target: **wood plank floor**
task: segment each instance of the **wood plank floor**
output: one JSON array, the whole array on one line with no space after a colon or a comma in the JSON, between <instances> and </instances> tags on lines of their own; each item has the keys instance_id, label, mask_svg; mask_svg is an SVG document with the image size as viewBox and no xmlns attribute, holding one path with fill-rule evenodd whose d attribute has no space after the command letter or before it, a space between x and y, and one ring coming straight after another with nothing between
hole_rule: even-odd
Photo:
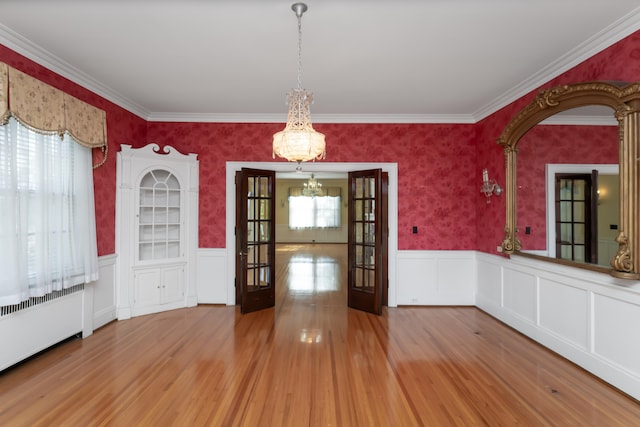
<instances>
[{"instance_id":1,"label":"wood plank floor","mask_svg":"<svg viewBox=\"0 0 640 427\"><path fill-rule=\"evenodd\" d=\"M241 316L237 307L201 306L114 322L96 331L90 338L68 342L0 375L0 426L302 426L499 426L640 426L640 404L572 364L520 335L476 308L426 307L385 309L381 317L346 308L346 248L341 245L279 245L277 256L277 307Z\"/></svg>"}]
</instances>

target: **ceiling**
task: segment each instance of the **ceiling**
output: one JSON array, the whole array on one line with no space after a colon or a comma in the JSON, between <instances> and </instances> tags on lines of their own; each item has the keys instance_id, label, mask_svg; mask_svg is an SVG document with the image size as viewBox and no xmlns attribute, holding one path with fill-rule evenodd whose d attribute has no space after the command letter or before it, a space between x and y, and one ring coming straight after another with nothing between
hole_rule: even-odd
<instances>
[{"instance_id":1,"label":"ceiling","mask_svg":"<svg viewBox=\"0 0 640 427\"><path fill-rule=\"evenodd\" d=\"M307 0L308 10L302 18L303 87L313 91L312 122L474 123L640 28L640 9L636 0ZM2 0L0 15L0 43L82 85L149 121L285 122L286 115L286 92L297 85L297 20L290 1L272 0Z\"/></svg>"}]
</instances>

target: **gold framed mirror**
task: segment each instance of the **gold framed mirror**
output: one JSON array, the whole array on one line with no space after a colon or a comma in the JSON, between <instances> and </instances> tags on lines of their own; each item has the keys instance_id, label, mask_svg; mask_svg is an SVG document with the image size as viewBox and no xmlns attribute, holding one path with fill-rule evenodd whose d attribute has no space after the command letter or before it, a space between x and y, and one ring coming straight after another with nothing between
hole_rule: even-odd
<instances>
[{"instance_id":1,"label":"gold framed mirror","mask_svg":"<svg viewBox=\"0 0 640 427\"><path fill-rule=\"evenodd\" d=\"M619 220L616 241L618 250L610 261L610 272L614 277L633 279L640 279L640 221L638 217L640 213L640 169L638 162L640 151L640 82L633 83L611 82L586 82L560 86L540 91L533 101L516 114L507 125L498 140L498 144L503 145L506 163L506 210L505 235L502 244L503 253L533 256L523 251L521 241L518 235L517 208L516 202L518 185L516 181L516 161L519 144L527 132L544 120L559 113L580 107L597 106L609 107L617 123L618 137ZM570 263L568 264L602 271L587 264ZM546 258L540 258L558 261L554 258Z\"/></svg>"}]
</instances>

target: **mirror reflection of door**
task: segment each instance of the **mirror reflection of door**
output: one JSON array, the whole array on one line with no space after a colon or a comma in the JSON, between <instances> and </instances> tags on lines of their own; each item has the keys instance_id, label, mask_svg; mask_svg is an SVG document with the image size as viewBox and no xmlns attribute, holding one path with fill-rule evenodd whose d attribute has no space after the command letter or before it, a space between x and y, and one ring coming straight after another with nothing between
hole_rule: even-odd
<instances>
[{"instance_id":1,"label":"mirror reflection of door","mask_svg":"<svg viewBox=\"0 0 640 427\"><path fill-rule=\"evenodd\" d=\"M246 313L275 306L275 212L274 208L275 190L275 172L244 168L236 173L236 301L240 302L241 312Z\"/></svg>"},{"instance_id":2,"label":"mirror reflection of door","mask_svg":"<svg viewBox=\"0 0 640 427\"><path fill-rule=\"evenodd\" d=\"M604 106L600 108L574 108L555 115L534 126L521 137L517 146L517 166L515 184L515 205L517 221L516 236L522 244L521 252L556 258L555 173L590 173L594 168L599 171L599 188L603 175L618 174L619 150L619 130L611 108ZM608 268L618 249L616 241L617 233L610 226L619 224L618 209L614 204L613 195L606 202L601 204L598 216L599 226L597 231L598 247L598 265ZM602 214L603 209L610 211Z\"/></svg>"},{"instance_id":3,"label":"mirror reflection of door","mask_svg":"<svg viewBox=\"0 0 640 427\"><path fill-rule=\"evenodd\" d=\"M598 170L593 170L591 174L555 174L556 257L562 259L585 263L598 264L598 253L597 206Z\"/></svg>"},{"instance_id":4,"label":"mirror reflection of door","mask_svg":"<svg viewBox=\"0 0 640 427\"><path fill-rule=\"evenodd\" d=\"M387 179L380 169L350 172L348 188L349 211L348 252L348 303L350 307L380 315L382 311L382 307L386 302L386 289L388 280L386 247L387 231L386 209L387 205Z\"/></svg>"}]
</instances>

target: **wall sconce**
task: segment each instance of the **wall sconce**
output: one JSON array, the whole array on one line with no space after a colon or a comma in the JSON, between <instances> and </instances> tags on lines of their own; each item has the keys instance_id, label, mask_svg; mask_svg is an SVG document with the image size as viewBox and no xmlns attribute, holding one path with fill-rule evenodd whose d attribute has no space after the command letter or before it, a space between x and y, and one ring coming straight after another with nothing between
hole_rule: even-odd
<instances>
[{"instance_id":1,"label":"wall sconce","mask_svg":"<svg viewBox=\"0 0 640 427\"><path fill-rule=\"evenodd\" d=\"M490 203L490 197L493 195L500 196L502 193L502 189L497 183L494 179L489 179L488 172L486 168L484 168L482 173L483 175L483 183L480 191L486 195L487 199L487 203Z\"/></svg>"}]
</instances>

